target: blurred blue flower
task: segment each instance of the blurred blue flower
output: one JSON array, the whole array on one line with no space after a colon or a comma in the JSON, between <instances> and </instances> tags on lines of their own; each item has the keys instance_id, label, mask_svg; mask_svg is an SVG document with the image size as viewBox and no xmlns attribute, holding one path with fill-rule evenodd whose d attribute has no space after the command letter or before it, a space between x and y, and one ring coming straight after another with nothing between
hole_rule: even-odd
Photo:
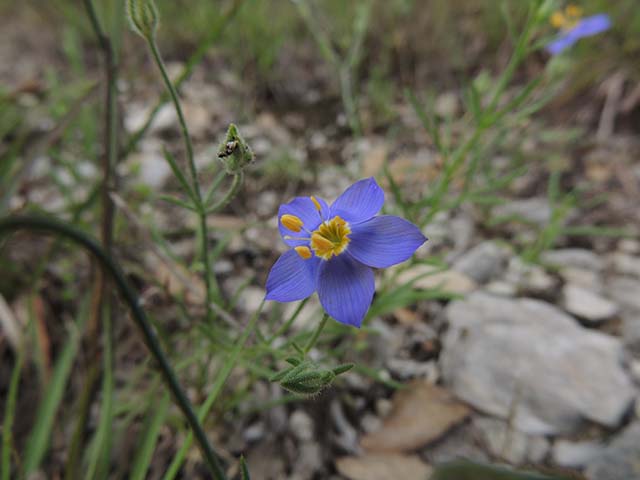
<instances>
[{"instance_id":1,"label":"blurred blue flower","mask_svg":"<svg viewBox=\"0 0 640 480\"><path fill-rule=\"evenodd\" d=\"M577 42L581 38L592 36L608 30L611 26L611 21L608 15L604 14L597 14L577 20L573 25L563 29L556 39L547 45L546 49L550 54L555 55L560 53Z\"/></svg>"},{"instance_id":2,"label":"blurred blue flower","mask_svg":"<svg viewBox=\"0 0 640 480\"><path fill-rule=\"evenodd\" d=\"M384 194L373 177L359 181L352 185L329 206L324 200L314 197L297 197L288 203L281 205L278 213L279 229L285 243L293 248L280 256L272 268L266 283L266 299L287 302L304 299L317 290L322 307L334 319L344 324L360 327L372 301L375 287L373 268L384 268L407 260L427 240L415 225L399 217L387 215L375 216L380 210L384 202Z\"/></svg>"}]
</instances>

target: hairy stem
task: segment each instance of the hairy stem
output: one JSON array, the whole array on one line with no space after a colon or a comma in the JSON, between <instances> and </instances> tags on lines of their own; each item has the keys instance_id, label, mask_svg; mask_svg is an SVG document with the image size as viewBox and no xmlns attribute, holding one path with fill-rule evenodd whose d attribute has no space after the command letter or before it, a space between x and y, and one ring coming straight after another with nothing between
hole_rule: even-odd
<instances>
[{"instance_id":1,"label":"hairy stem","mask_svg":"<svg viewBox=\"0 0 640 480\"><path fill-rule=\"evenodd\" d=\"M324 313L321 321L318 326L314 332L312 337L304 348L303 351L306 356L309 352L315 345L330 316L326 313Z\"/></svg>"},{"instance_id":2,"label":"hairy stem","mask_svg":"<svg viewBox=\"0 0 640 480\"><path fill-rule=\"evenodd\" d=\"M157 47L157 44L153 38L149 38L148 43L155 61L159 69L164 82L173 102L178 118L187 154L188 167L190 172L193 190L196 196L199 220L199 233L201 241L200 257L204 267L204 276L206 292L206 303L205 307L207 321L211 322L213 313L211 306L213 299L213 290L215 289L217 298L218 287L210 265L208 250L208 227L206 221L207 212L206 207L203 203L195 162L192 142L184 116L177 92L169 77L160 53Z\"/></svg>"}]
</instances>

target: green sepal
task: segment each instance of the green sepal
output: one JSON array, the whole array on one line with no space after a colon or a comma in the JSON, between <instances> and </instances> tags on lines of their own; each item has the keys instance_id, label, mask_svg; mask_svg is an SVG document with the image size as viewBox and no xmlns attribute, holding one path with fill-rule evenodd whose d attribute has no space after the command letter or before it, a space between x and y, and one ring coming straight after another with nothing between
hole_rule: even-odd
<instances>
[{"instance_id":1,"label":"green sepal","mask_svg":"<svg viewBox=\"0 0 640 480\"><path fill-rule=\"evenodd\" d=\"M225 139L219 148L218 157L224 165L226 171L230 174L237 174L243 171L254 159L254 153L246 142L239 133L236 125L230 124L228 128L227 134Z\"/></svg>"}]
</instances>

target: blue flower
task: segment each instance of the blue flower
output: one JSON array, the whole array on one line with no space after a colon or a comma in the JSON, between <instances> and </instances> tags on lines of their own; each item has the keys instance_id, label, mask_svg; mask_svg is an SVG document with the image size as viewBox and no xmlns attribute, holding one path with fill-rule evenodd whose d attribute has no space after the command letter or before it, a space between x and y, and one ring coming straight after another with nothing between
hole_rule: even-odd
<instances>
[{"instance_id":1,"label":"blue flower","mask_svg":"<svg viewBox=\"0 0 640 480\"><path fill-rule=\"evenodd\" d=\"M272 267L266 283L266 299L287 302L304 299L317 290L322 307L334 319L344 324L360 327L372 301L375 287L373 268L385 268L406 260L427 240L416 226L400 217L387 215L374 216L380 211L384 202L384 194L373 177L359 181L352 185L329 206L324 200L314 197L297 197L280 207L278 214L280 232L285 243L292 248L281 256Z\"/></svg>"},{"instance_id":2,"label":"blue flower","mask_svg":"<svg viewBox=\"0 0 640 480\"><path fill-rule=\"evenodd\" d=\"M580 38L589 37L598 34L607 30L611 27L611 21L608 15L604 14L596 14L578 20L573 24L562 30L555 40L548 44L546 48L549 53L553 55L557 55L577 42ZM559 17L558 24L566 22Z\"/></svg>"}]
</instances>

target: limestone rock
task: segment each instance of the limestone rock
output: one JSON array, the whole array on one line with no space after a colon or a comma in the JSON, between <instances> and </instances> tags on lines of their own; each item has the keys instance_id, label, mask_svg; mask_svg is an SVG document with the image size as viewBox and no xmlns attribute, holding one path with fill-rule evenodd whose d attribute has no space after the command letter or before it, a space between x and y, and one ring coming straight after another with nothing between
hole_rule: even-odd
<instances>
[{"instance_id":1,"label":"limestone rock","mask_svg":"<svg viewBox=\"0 0 640 480\"><path fill-rule=\"evenodd\" d=\"M464 300L452 302L445 311L450 327L444 338L441 358L442 376L456 395L481 410L505 419L514 411L514 426L528 434L553 434L572 431L585 419L610 427L616 427L632 403L635 393L631 380L622 366L623 350L621 341L608 335L583 328L574 319L547 302L531 299L509 299L476 292Z\"/></svg>"}]
</instances>

